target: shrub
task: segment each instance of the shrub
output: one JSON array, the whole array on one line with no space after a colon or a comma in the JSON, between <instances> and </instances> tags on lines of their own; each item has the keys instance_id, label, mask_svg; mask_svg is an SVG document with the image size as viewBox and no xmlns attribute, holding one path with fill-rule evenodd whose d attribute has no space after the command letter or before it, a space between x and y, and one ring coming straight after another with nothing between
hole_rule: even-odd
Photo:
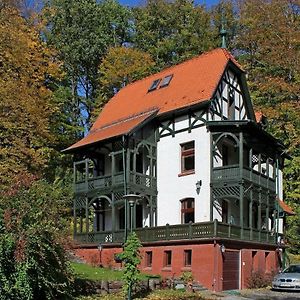
<instances>
[{"instance_id":1,"label":"shrub","mask_svg":"<svg viewBox=\"0 0 300 300\"><path fill-rule=\"evenodd\" d=\"M271 284L273 276L270 274L266 274L261 271L254 271L256 272L251 272L251 274L247 281L247 287L251 289L262 288L272 285Z\"/></svg>"},{"instance_id":2,"label":"shrub","mask_svg":"<svg viewBox=\"0 0 300 300\"><path fill-rule=\"evenodd\" d=\"M65 211L63 204L66 197L65 190L60 187L58 183L51 185L41 180L38 181L33 178L23 178L20 176L11 188L1 193L0 198L0 300L14 299L25 300L38 299L66 299L70 290L70 281L71 277L65 252L63 233L66 227L60 220L62 219L62 212Z\"/></svg>"},{"instance_id":3,"label":"shrub","mask_svg":"<svg viewBox=\"0 0 300 300\"><path fill-rule=\"evenodd\" d=\"M123 277L124 283L124 291L126 294L131 293L132 289L132 287L136 284L139 279L139 276L140 272L138 268L139 263L140 265L141 259L140 250L139 250L142 246L140 241L137 236L135 232L132 232L128 237L124 247L124 251L120 254L118 255L124 262L124 273Z\"/></svg>"}]
</instances>

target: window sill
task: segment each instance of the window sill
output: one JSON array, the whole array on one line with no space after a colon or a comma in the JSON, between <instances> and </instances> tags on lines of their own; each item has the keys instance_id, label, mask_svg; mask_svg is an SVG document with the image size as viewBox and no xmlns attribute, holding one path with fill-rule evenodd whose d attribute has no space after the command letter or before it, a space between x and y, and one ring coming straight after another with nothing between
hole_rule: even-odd
<instances>
[{"instance_id":1,"label":"window sill","mask_svg":"<svg viewBox=\"0 0 300 300\"><path fill-rule=\"evenodd\" d=\"M188 175L195 174L195 170L190 170L192 171L186 171L179 174L178 173L178 177L187 176Z\"/></svg>"},{"instance_id":2,"label":"window sill","mask_svg":"<svg viewBox=\"0 0 300 300\"><path fill-rule=\"evenodd\" d=\"M172 270L171 266L168 266L164 267L160 270L166 272L171 272Z\"/></svg>"},{"instance_id":3,"label":"window sill","mask_svg":"<svg viewBox=\"0 0 300 300\"><path fill-rule=\"evenodd\" d=\"M152 271L152 267L148 266L146 268L145 266L143 270L146 271Z\"/></svg>"},{"instance_id":4,"label":"window sill","mask_svg":"<svg viewBox=\"0 0 300 300\"><path fill-rule=\"evenodd\" d=\"M191 266L185 266L181 268L181 271L186 272L191 271L192 270Z\"/></svg>"}]
</instances>

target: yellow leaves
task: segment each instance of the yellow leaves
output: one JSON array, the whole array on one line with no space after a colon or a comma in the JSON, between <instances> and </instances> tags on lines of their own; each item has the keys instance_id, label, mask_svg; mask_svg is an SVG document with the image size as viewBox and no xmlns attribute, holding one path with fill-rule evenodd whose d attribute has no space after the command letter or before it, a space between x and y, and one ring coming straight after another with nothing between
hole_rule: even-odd
<instances>
[{"instance_id":1,"label":"yellow leaves","mask_svg":"<svg viewBox=\"0 0 300 300\"><path fill-rule=\"evenodd\" d=\"M51 134L49 128L49 122L54 109L50 101L50 98L52 93L45 84L46 78L50 74L59 74L59 67L54 60L50 61L51 51L40 41L37 33L33 27L28 25L26 22L15 10L9 8L0 10L0 49L1 53L0 66L0 126L1 130L0 139L0 143L1 147L0 152L0 169L2 172L0 178L0 183L6 182L10 178L17 172L24 170L41 173L46 165L47 159L44 149L51 143L54 138Z\"/></svg>"},{"instance_id":2,"label":"yellow leaves","mask_svg":"<svg viewBox=\"0 0 300 300\"><path fill-rule=\"evenodd\" d=\"M149 73L149 72L154 65L154 63L150 55L139 50L131 48L121 47L111 48L100 66L100 72L102 76L100 78L100 83L104 86L110 84L119 84L125 81L129 83L142 77Z\"/></svg>"}]
</instances>

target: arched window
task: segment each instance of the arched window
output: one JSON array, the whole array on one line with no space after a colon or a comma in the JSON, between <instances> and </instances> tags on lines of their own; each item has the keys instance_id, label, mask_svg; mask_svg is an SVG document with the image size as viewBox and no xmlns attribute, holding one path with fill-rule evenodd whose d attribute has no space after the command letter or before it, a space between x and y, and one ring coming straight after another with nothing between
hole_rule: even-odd
<instances>
[{"instance_id":1,"label":"arched window","mask_svg":"<svg viewBox=\"0 0 300 300\"><path fill-rule=\"evenodd\" d=\"M181 223L184 224L195 221L194 210L194 198L184 198L186 199L181 200Z\"/></svg>"}]
</instances>

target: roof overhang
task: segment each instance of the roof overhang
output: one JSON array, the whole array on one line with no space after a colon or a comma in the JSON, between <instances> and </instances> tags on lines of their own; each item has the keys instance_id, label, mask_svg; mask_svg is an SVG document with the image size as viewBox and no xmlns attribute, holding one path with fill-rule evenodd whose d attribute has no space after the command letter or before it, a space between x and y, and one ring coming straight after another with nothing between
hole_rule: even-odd
<instances>
[{"instance_id":1,"label":"roof overhang","mask_svg":"<svg viewBox=\"0 0 300 300\"><path fill-rule=\"evenodd\" d=\"M79 141L63 151L65 153L72 153L76 152L81 149L89 147L103 141L125 135L130 135L155 117L157 113L157 110L150 110L152 111L143 112L137 115L132 116L126 119L124 119L90 131L87 136L86 136Z\"/></svg>"},{"instance_id":2,"label":"roof overhang","mask_svg":"<svg viewBox=\"0 0 300 300\"><path fill-rule=\"evenodd\" d=\"M280 140L277 139L257 125L257 123L251 120L223 120L221 121L208 121L207 124L208 129L212 132L227 132L225 131L234 132L246 132L258 138L256 139L263 141L264 143L268 143L273 146L278 153L284 158L291 159L291 158L285 151L286 147L282 144Z\"/></svg>"},{"instance_id":3,"label":"roof overhang","mask_svg":"<svg viewBox=\"0 0 300 300\"><path fill-rule=\"evenodd\" d=\"M283 201L279 199L278 200L278 204L279 202L280 209L288 215L294 215L296 214L290 206L288 205Z\"/></svg>"}]
</instances>

